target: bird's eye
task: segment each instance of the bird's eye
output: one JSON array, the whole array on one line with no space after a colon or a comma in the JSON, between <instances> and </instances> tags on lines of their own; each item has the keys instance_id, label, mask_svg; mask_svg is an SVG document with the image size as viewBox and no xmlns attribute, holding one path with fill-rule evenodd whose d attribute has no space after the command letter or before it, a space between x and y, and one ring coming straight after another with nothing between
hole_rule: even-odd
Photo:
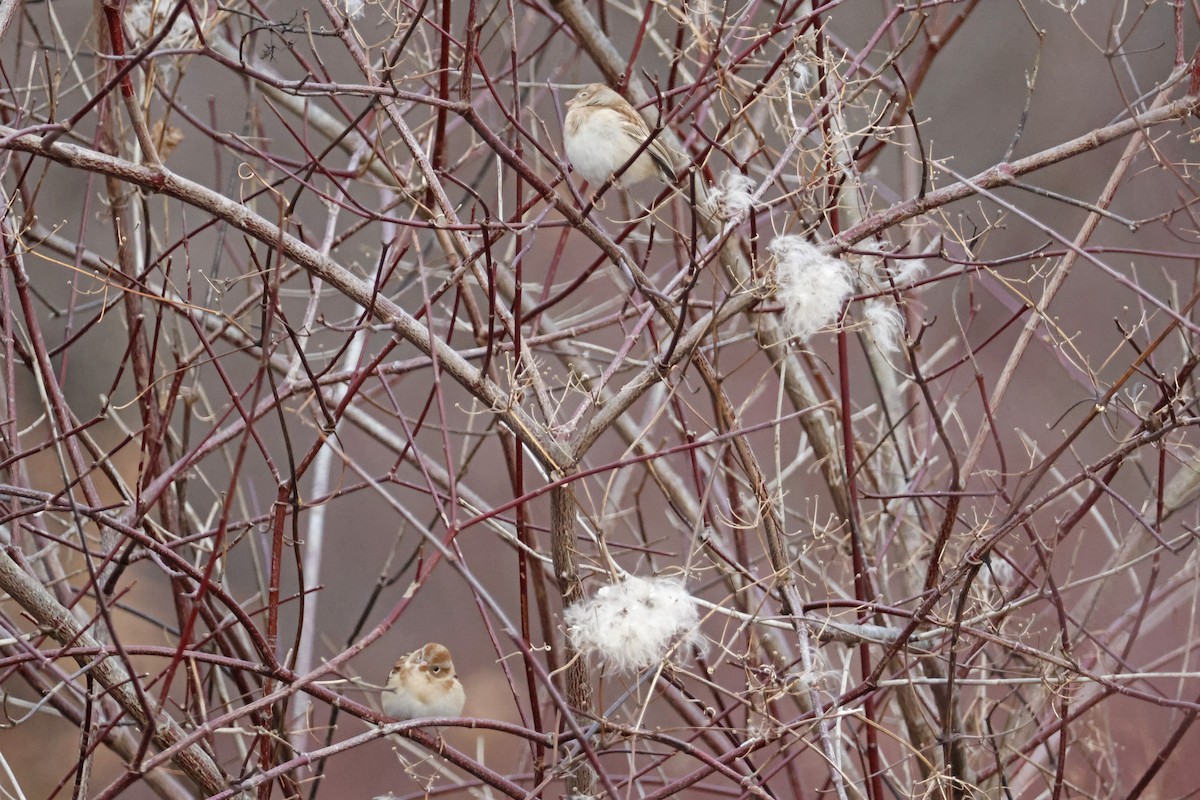
<instances>
[{"instance_id":1,"label":"bird's eye","mask_svg":"<svg viewBox=\"0 0 1200 800\"><path fill-rule=\"evenodd\" d=\"M436 674L440 672L442 668L438 665L431 665L429 669L432 673Z\"/></svg>"}]
</instances>

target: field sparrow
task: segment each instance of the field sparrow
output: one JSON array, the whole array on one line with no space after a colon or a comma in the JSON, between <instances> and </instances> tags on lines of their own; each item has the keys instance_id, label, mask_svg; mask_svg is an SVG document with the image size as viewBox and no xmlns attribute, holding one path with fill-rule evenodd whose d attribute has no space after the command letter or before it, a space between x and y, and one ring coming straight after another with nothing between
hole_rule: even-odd
<instances>
[{"instance_id":1,"label":"field sparrow","mask_svg":"<svg viewBox=\"0 0 1200 800\"><path fill-rule=\"evenodd\" d=\"M465 691L457 678L449 650L443 645L431 642L401 658L391 670L382 698L382 705L386 714L401 721L429 717L459 717L465 703Z\"/></svg>"},{"instance_id":2,"label":"field sparrow","mask_svg":"<svg viewBox=\"0 0 1200 800\"><path fill-rule=\"evenodd\" d=\"M583 88L568 103L564 126L564 144L567 155L576 172L592 184L603 183L628 161L651 133L643 117L618 93L603 84L596 83ZM632 184L657 175L669 183L674 181L675 173L671 151L657 137L619 177L624 184Z\"/></svg>"}]
</instances>

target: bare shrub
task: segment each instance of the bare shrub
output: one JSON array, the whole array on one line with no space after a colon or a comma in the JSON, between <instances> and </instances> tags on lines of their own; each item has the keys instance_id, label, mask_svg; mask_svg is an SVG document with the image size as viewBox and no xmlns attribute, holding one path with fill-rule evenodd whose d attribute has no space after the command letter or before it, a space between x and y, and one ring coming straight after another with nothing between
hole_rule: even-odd
<instances>
[{"instance_id":1,"label":"bare shrub","mask_svg":"<svg viewBox=\"0 0 1200 800\"><path fill-rule=\"evenodd\" d=\"M0 788L11 797L802 797L1172 797L1197 784L1196 526L1197 202L1198 5L1192 0L801 0L797 2L285 3L143 0L4 2L0 2L0 189L3 195L0 625ZM564 162L564 103L596 80L618 89L639 111L679 173L673 184L585 183ZM379 688L395 658L431 640L448 645L468 697L463 718L396 723L379 713Z\"/></svg>"}]
</instances>

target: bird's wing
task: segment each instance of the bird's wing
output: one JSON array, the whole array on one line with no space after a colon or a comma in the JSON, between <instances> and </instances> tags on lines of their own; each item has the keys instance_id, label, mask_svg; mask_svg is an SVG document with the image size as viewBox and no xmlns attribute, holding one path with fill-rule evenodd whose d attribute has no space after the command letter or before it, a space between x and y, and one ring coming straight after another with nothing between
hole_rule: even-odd
<instances>
[{"instance_id":1,"label":"bird's wing","mask_svg":"<svg viewBox=\"0 0 1200 800\"><path fill-rule=\"evenodd\" d=\"M663 174L670 182L676 178L676 170L669 150L660 138L656 137L643 152L648 155ZM646 125L644 121L639 117L637 122L623 118L621 122L624 131L635 141L641 143L651 135L650 129Z\"/></svg>"}]
</instances>

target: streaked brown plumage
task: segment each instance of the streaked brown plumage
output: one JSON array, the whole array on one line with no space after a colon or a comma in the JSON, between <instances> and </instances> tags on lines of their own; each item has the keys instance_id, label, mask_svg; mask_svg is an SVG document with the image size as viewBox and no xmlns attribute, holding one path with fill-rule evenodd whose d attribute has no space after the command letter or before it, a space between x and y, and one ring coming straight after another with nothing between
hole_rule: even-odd
<instances>
[{"instance_id":1,"label":"streaked brown plumage","mask_svg":"<svg viewBox=\"0 0 1200 800\"><path fill-rule=\"evenodd\" d=\"M594 83L579 91L567 104L568 111L564 123L564 144L567 155L576 172L592 184L603 183L628 161L651 133L645 121L629 103L615 91L603 84ZM672 183L676 174L671 150L657 136L626 169L617 179L626 186L655 176Z\"/></svg>"},{"instance_id":2,"label":"streaked brown plumage","mask_svg":"<svg viewBox=\"0 0 1200 800\"><path fill-rule=\"evenodd\" d=\"M391 670L382 698L383 709L389 716L402 720L430 717L455 717L460 715L465 703L465 692L456 675L450 652L445 646L431 642L401 658Z\"/></svg>"}]
</instances>

